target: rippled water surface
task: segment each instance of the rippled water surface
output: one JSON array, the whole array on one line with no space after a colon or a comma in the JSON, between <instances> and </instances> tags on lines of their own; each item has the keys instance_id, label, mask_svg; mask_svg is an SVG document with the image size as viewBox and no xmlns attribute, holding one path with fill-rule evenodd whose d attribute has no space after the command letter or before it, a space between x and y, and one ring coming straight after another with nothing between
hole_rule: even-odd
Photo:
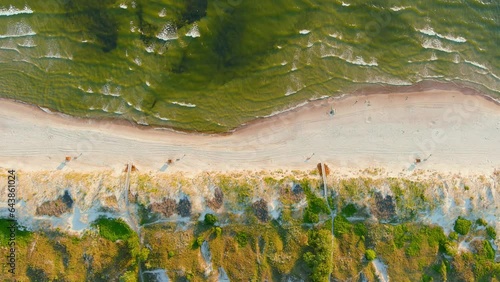
<instances>
[{"instance_id":1,"label":"rippled water surface","mask_svg":"<svg viewBox=\"0 0 500 282\"><path fill-rule=\"evenodd\" d=\"M0 0L0 96L17 99L76 116L124 118L142 124L167 126L187 130L210 131L226 131L257 117L266 116L298 104L308 99L339 95L350 90L372 84L393 85L410 85L426 79L461 82L471 84L493 95L500 94L500 52L498 46L500 39L500 2L484 0L450 1L368 1L354 0L334 1L275 0L271 1L221 0L181 0L115 1L111 0L11 1Z\"/></svg>"}]
</instances>

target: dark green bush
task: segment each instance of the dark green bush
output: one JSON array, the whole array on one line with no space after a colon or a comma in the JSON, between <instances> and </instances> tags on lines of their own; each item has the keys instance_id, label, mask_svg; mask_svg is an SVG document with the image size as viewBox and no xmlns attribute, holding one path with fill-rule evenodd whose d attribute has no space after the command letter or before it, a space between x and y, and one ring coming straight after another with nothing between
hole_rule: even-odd
<instances>
[{"instance_id":1,"label":"dark green bush","mask_svg":"<svg viewBox=\"0 0 500 282\"><path fill-rule=\"evenodd\" d=\"M323 282L328 280L328 277L332 270L332 254L333 250L332 245L332 235L328 230L322 229L320 230L313 230L309 231L308 237L308 241L309 251L303 254L303 259L306 264L310 267L311 271L309 278L313 281L319 281Z\"/></svg>"},{"instance_id":2,"label":"dark green bush","mask_svg":"<svg viewBox=\"0 0 500 282\"><path fill-rule=\"evenodd\" d=\"M454 228L455 232L462 235L466 235L469 231L472 224L472 222L468 220L461 217L458 217L455 223Z\"/></svg>"},{"instance_id":3,"label":"dark green bush","mask_svg":"<svg viewBox=\"0 0 500 282\"><path fill-rule=\"evenodd\" d=\"M362 223L356 223L354 226L354 233L359 236L362 237L367 235L368 231L366 226Z\"/></svg>"},{"instance_id":4,"label":"dark green bush","mask_svg":"<svg viewBox=\"0 0 500 282\"><path fill-rule=\"evenodd\" d=\"M347 204L342 210L342 214L347 217L349 217L353 215L357 212L357 209L355 205L351 203Z\"/></svg>"},{"instance_id":5,"label":"dark green bush","mask_svg":"<svg viewBox=\"0 0 500 282\"><path fill-rule=\"evenodd\" d=\"M489 241L485 240L483 242L483 247L484 255L487 259L494 260L495 256L495 252L491 245Z\"/></svg>"},{"instance_id":6,"label":"dark green bush","mask_svg":"<svg viewBox=\"0 0 500 282\"><path fill-rule=\"evenodd\" d=\"M304 223L315 223L319 222L319 216L318 214L313 212L308 206L304 211L304 215L303 219Z\"/></svg>"},{"instance_id":7,"label":"dark green bush","mask_svg":"<svg viewBox=\"0 0 500 282\"><path fill-rule=\"evenodd\" d=\"M8 220L10 219L1 218L0 221L0 246L7 246L9 241L10 235L10 227L13 221ZM30 238L32 233L29 231L22 230L23 228L18 225L16 227L16 244L21 242L25 242L29 241Z\"/></svg>"},{"instance_id":8,"label":"dark green bush","mask_svg":"<svg viewBox=\"0 0 500 282\"><path fill-rule=\"evenodd\" d=\"M486 229L487 234L491 239L495 239L496 237L496 233L495 229L491 226L488 226Z\"/></svg>"},{"instance_id":9,"label":"dark green bush","mask_svg":"<svg viewBox=\"0 0 500 282\"><path fill-rule=\"evenodd\" d=\"M454 241L458 240L458 234L455 232L450 232L449 236L448 236L450 240L456 240Z\"/></svg>"},{"instance_id":10,"label":"dark green bush","mask_svg":"<svg viewBox=\"0 0 500 282\"><path fill-rule=\"evenodd\" d=\"M216 216L212 214L207 213L204 218L204 222L206 225L213 226L217 221L218 220Z\"/></svg>"},{"instance_id":11,"label":"dark green bush","mask_svg":"<svg viewBox=\"0 0 500 282\"><path fill-rule=\"evenodd\" d=\"M477 224L481 226L486 226L487 224L487 223L484 219L480 218L479 217L476 221L476 225Z\"/></svg>"}]
</instances>

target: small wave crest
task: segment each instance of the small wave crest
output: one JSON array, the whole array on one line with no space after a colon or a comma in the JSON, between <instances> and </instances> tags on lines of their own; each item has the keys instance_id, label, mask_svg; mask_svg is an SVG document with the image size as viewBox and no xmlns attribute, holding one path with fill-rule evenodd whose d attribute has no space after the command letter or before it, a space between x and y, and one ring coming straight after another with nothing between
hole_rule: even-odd
<instances>
[{"instance_id":1,"label":"small wave crest","mask_svg":"<svg viewBox=\"0 0 500 282\"><path fill-rule=\"evenodd\" d=\"M23 9L19 9L11 5L10 5L8 9L4 8L0 8L0 16L9 16L21 14L32 14L33 12L33 11L29 6L25 5Z\"/></svg>"},{"instance_id":2,"label":"small wave crest","mask_svg":"<svg viewBox=\"0 0 500 282\"><path fill-rule=\"evenodd\" d=\"M173 104L185 107L193 108L197 106L194 104L181 102L173 101L174 102L170 102Z\"/></svg>"},{"instance_id":3,"label":"small wave crest","mask_svg":"<svg viewBox=\"0 0 500 282\"><path fill-rule=\"evenodd\" d=\"M397 11L404 10L410 7L406 6L393 6L395 7L391 7L390 10L397 12Z\"/></svg>"},{"instance_id":4,"label":"small wave crest","mask_svg":"<svg viewBox=\"0 0 500 282\"><path fill-rule=\"evenodd\" d=\"M37 34L33 31L32 27L24 22L17 22L17 23L9 25L7 29L7 34L0 35L0 38L12 38L30 36L36 35Z\"/></svg>"},{"instance_id":5,"label":"small wave crest","mask_svg":"<svg viewBox=\"0 0 500 282\"><path fill-rule=\"evenodd\" d=\"M322 58L329 57L335 57L351 64L365 66L378 66L376 59L372 57L370 61L368 62L361 56L353 56L353 54L352 50L347 50L341 54L338 54L334 52L325 53L321 56Z\"/></svg>"},{"instance_id":6,"label":"small wave crest","mask_svg":"<svg viewBox=\"0 0 500 282\"><path fill-rule=\"evenodd\" d=\"M165 24L162 30L156 37L161 40L165 41L174 40L178 38L176 26L171 23L166 23L168 24Z\"/></svg>"},{"instance_id":7,"label":"small wave crest","mask_svg":"<svg viewBox=\"0 0 500 282\"><path fill-rule=\"evenodd\" d=\"M426 49L432 49L448 53L451 53L455 51L451 49L451 48L443 46L442 42L439 39L436 38L432 39L425 39L421 46Z\"/></svg>"},{"instance_id":8,"label":"small wave crest","mask_svg":"<svg viewBox=\"0 0 500 282\"><path fill-rule=\"evenodd\" d=\"M165 17L167 13L165 8L163 8L158 14L159 17Z\"/></svg>"},{"instance_id":9,"label":"small wave crest","mask_svg":"<svg viewBox=\"0 0 500 282\"><path fill-rule=\"evenodd\" d=\"M37 46L34 41L33 38L29 37L28 38L27 37L23 43L18 43L18 46L23 47L29 48L34 47L36 47Z\"/></svg>"},{"instance_id":10,"label":"small wave crest","mask_svg":"<svg viewBox=\"0 0 500 282\"><path fill-rule=\"evenodd\" d=\"M121 92L121 87L119 86L115 87L114 92L112 89L111 85L108 83L106 83L101 89L101 94L108 96L118 97L121 96L120 90Z\"/></svg>"},{"instance_id":11,"label":"small wave crest","mask_svg":"<svg viewBox=\"0 0 500 282\"><path fill-rule=\"evenodd\" d=\"M465 43L467 40L463 37L459 36L447 35L443 35L438 33L434 31L432 27L426 26L428 27L426 27L422 29L414 29L417 31L423 34L430 36L435 36L439 38L444 39L455 42L460 43Z\"/></svg>"},{"instance_id":12,"label":"small wave crest","mask_svg":"<svg viewBox=\"0 0 500 282\"><path fill-rule=\"evenodd\" d=\"M198 27L195 22L195 24L193 26L185 35L190 37L195 38L200 37L200 33Z\"/></svg>"}]
</instances>

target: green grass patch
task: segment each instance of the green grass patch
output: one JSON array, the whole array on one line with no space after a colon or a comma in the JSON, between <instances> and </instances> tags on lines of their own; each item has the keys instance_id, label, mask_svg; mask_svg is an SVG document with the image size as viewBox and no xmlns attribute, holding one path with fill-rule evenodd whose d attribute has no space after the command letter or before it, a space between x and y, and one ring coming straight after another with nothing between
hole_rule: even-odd
<instances>
[{"instance_id":1,"label":"green grass patch","mask_svg":"<svg viewBox=\"0 0 500 282\"><path fill-rule=\"evenodd\" d=\"M465 235L469 232L472 224L472 222L464 218L460 217L459 216L455 222L454 229L454 231L458 233L458 234Z\"/></svg>"},{"instance_id":2,"label":"green grass patch","mask_svg":"<svg viewBox=\"0 0 500 282\"><path fill-rule=\"evenodd\" d=\"M319 220L319 216L321 213L328 214L329 210L325 200L319 197L311 191L311 186L310 188L309 183L305 182L306 183L302 183L308 204L304 211L303 220L306 223L317 223Z\"/></svg>"},{"instance_id":3,"label":"green grass patch","mask_svg":"<svg viewBox=\"0 0 500 282\"><path fill-rule=\"evenodd\" d=\"M486 228L486 232L489 237L490 238L494 240L495 238L496 240L496 234L497 236L495 229L491 226L487 226Z\"/></svg>"},{"instance_id":4,"label":"green grass patch","mask_svg":"<svg viewBox=\"0 0 500 282\"><path fill-rule=\"evenodd\" d=\"M357 208L356 207L353 203L348 203L342 210L342 214L347 217L351 217L352 216L357 212Z\"/></svg>"},{"instance_id":5,"label":"green grass patch","mask_svg":"<svg viewBox=\"0 0 500 282\"><path fill-rule=\"evenodd\" d=\"M334 233L336 237L339 237L344 234L350 233L352 229L352 225L343 215L339 215L335 217L334 222Z\"/></svg>"},{"instance_id":6,"label":"green grass patch","mask_svg":"<svg viewBox=\"0 0 500 282\"><path fill-rule=\"evenodd\" d=\"M9 238L11 237L11 232L10 228L14 222L8 219L3 218L1 219L0 220L0 246L7 246L9 242ZM20 243L21 242L25 243L29 241L31 236L32 232L24 230L22 226L17 225L16 224L14 228L15 232L15 238L16 244Z\"/></svg>"},{"instance_id":7,"label":"green grass patch","mask_svg":"<svg viewBox=\"0 0 500 282\"><path fill-rule=\"evenodd\" d=\"M333 265L332 256L333 251L332 246L332 241L333 239L331 233L327 230L321 229L323 230L310 230L308 236L308 251L304 253L303 258L304 262L310 267L311 271L309 278L313 281L329 281L328 277L332 270Z\"/></svg>"},{"instance_id":8,"label":"green grass patch","mask_svg":"<svg viewBox=\"0 0 500 282\"><path fill-rule=\"evenodd\" d=\"M370 261L374 260L377 256L376 257L376 252L374 250L370 249L369 249L365 251L365 258Z\"/></svg>"},{"instance_id":9,"label":"green grass patch","mask_svg":"<svg viewBox=\"0 0 500 282\"><path fill-rule=\"evenodd\" d=\"M100 236L104 238L113 242L120 240L126 240L130 238L134 233L130 227L121 219L114 219L102 217L96 220L92 225L98 228Z\"/></svg>"},{"instance_id":10,"label":"green grass patch","mask_svg":"<svg viewBox=\"0 0 500 282\"><path fill-rule=\"evenodd\" d=\"M249 235L247 233L243 232L238 232L235 237L237 242L240 247L245 247L248 243L249 239Z\"/></svg>"}]
</instances>

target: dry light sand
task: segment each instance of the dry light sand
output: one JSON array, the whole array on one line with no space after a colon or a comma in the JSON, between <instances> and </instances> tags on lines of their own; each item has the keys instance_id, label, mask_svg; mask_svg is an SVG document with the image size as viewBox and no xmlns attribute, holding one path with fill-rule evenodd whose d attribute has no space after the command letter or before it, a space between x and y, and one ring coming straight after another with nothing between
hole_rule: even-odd
<instances>
[{"instance_id":1,"label":"dry light sand","mask_svg":"<svg viewBox=\"0 0 500 282\"><path fill-rule=\"evenodd\" d=\"M497 102L480 95L466 95L456 90L430 90L423 92L413 93L361 95L317 101L276 116L254 122L227 135L208 135L179 133L163 129L146 129L118 123L71 118L58 114L49 114L36 107L0 99L0 167L6 169L29 170L97 170L105 168L123 170L125 164L132 161L140 171L159 171L169 158L175 161L165 171L184 171L194 173L205 171L284 169L312 169L317 162L324 161L333 169L350 171L375 167L379 167L395 174L424 170L470 174L489 174L500 167L500 107ZM64 165L65 156L76 157ZM412 165L416 158L422 159L421 164ZM329 113L332 107L336 110L332 117Z\"/></svg>"}]
</instances>

